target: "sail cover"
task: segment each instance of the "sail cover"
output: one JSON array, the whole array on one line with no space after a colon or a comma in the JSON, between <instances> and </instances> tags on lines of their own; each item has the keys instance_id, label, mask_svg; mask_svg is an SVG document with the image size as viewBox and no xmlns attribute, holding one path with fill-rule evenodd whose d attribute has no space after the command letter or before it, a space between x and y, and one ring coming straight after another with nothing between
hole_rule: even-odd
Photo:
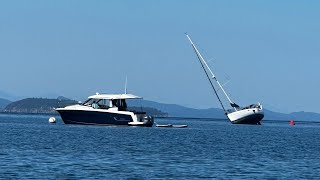
<instances>
[{"instance_id":1,"label":"sail cover","mask_svg":"<svg viewBox=\"0 0 320 180\"><path fill-rule=\"evenodd\" d=\"M240 106L235 103L230 103L231 107L239 108Z\"/></svg>"}]
</instances>

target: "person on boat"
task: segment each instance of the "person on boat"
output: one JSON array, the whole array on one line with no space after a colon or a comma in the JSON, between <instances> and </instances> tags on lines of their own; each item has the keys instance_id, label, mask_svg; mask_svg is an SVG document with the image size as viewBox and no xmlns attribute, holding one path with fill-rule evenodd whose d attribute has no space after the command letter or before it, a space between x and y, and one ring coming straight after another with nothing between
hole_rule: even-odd
<instances>
[{"instance_id":1,"label":"person on boat","mask_svg":"<svg viewBox=\"0 0 320 180\"><path fill-rule=\"evenodd\" d=\"M124 111L126 111L127 107L127 105L125 99L121 99L120 101L119 110Z\"/></svg>"},{"instance_id":2,"label":"person on boat","mask_svg":"<svg viewBox=\"0 0 320 180\"><path fill-rule=\"evenodd\" d=\"M98 109L99 107L99 105L95 102L97 101L93 101L92 106L94 109Z\"/></svg>"},{"instance_id":3,"label":"person on boat","mask_svg":"<svg viewBox=\"0 0 320 180\"><path fill-rule=\"evenodd\" d=\"M112 99L112 107L118 107L118 100L116 99Z\"/></svg>"}]
</instances>

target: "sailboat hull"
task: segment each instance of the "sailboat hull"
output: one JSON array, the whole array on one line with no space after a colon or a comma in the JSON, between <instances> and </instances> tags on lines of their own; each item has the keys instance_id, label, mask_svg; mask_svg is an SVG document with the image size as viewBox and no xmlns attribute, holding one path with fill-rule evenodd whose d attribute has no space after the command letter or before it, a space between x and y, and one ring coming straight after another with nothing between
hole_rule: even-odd
<instances>
[{"instance_id":1,"label":"sailboat hull","mask_svg":"<svg viewBox=\"0 0 320 180\"><path fill-rule=\"evenodd\" d=\"M233 121L231 121L233 125L234 124L252 124L257 125L255 124L260 124L260 121L263 119L264 115L262 114L255 114L257 115L252 115L244 117L240 119Z\"/></svg>"},{"instance_id":2,"label":"sailboat hull","mask_svg":"<svg viewBox=\"0 0 320 180\"><path fill-rule=\"evenodd\" d=\"M245 109L238 111L237 111L227 114L228 119L234 124L260 124L260 121L263 119L264 115L263 111L261 109L257 108L253 108L249 109Z\"/></svg>"}]
</instances>

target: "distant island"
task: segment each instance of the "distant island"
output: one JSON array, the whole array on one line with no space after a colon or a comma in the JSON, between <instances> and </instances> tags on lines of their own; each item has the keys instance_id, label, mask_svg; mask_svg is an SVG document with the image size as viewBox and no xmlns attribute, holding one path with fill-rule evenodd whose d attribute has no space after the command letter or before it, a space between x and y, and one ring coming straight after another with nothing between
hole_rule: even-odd
<instances>
[{"instance_id":1,"label":"distant island","mask_svg":"<svg viewBox=\"0 0 320 180\"><path fill-rule=\"evenodd\" d=\"M37 113L43 114L47 113L49 114L56 113L55 108L63 107L74 104L77 104L77 101L58 97L57 99L37 98L28 98L12 102L5 107L2 111L2 112L11 113L26 113L39 114Z\"/></svg>"},{"instance_id":2,"label":"distant island","mask_svg":"<svg viewBox=\"0 0 320 180\"><path fill-rule=\"evenodd\" d=\"M56 99L40 98L28 98L20 100L13 102L7 101L9 100L3 101L7 103L7 105L0 110L3 113L8 113L33 114L54 114L58 113L54 110L57 108L64 107L71 105L78 104L78 101L73 100L60 96ZM143 111L150 115L152 115L155 117L167 117L168 113L162 111L155 108L150 107L136 106L129 106L128 109L134 111Z\"/></svg>"}]
</instances>

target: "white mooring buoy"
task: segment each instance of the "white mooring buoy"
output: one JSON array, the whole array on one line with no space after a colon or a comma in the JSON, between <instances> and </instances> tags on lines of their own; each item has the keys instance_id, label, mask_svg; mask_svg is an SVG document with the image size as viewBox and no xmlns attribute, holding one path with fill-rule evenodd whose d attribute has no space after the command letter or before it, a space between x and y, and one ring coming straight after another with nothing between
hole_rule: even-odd
<instances>
[{"instance_id":1,"label":"white mooring buoy","mask_svg":"<svg viewBox=\"0 0 320 180\"><path fill-rule=\"evenodd\" d=\"M56 123L56 118L54 117L50 117L49 119L49 123Z\"/></svg>"}]
</instances>

